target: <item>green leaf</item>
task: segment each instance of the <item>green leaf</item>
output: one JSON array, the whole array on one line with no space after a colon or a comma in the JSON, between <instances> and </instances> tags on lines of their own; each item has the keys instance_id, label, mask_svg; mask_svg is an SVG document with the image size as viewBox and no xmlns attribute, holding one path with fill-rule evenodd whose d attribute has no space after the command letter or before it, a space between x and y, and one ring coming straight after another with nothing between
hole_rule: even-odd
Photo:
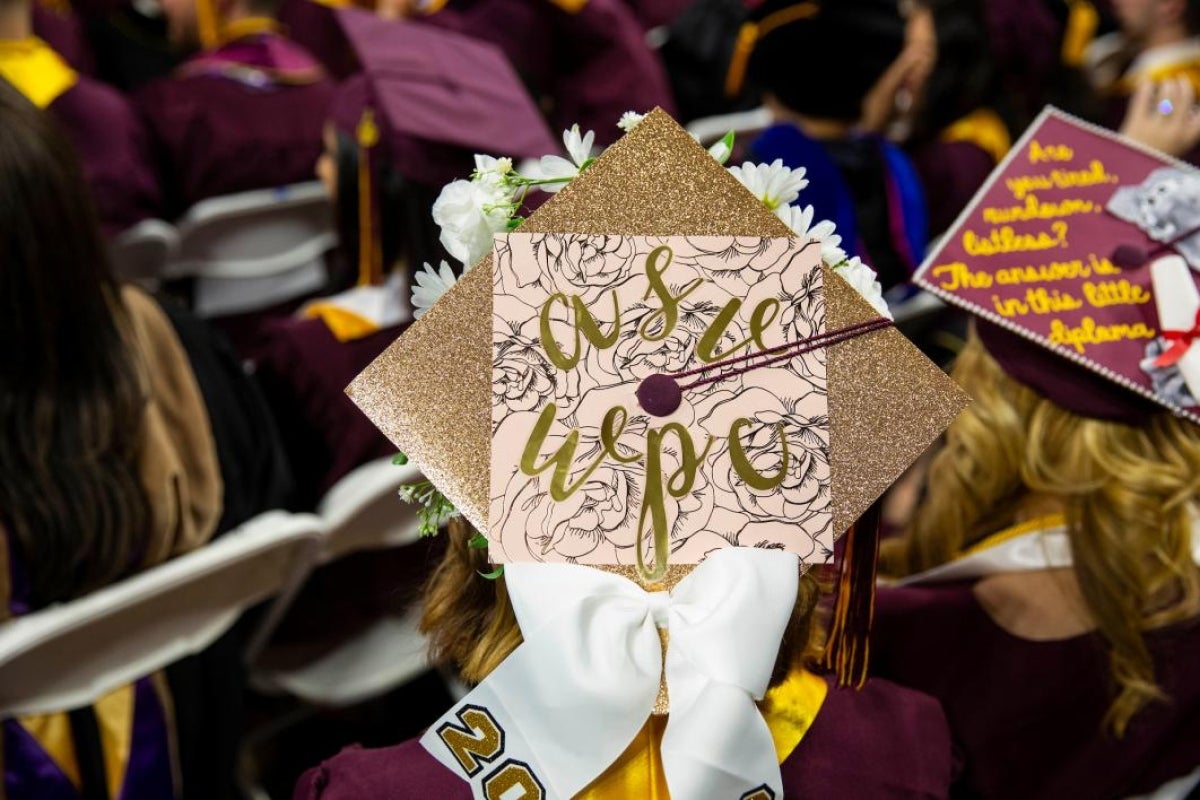
<instances>
[{"instance_id":1,"label":"green leaf","mask_svg":"<svg viewBox=\"0 0 1200 800\"><path fill-rule=\"evenodd\" d=\"M724 136L720 142L724 150L724 156L718 159L718 163L723 165L728 161L732 154L735 138L735 132L731 130Z\"/></svg>"},{"instance_id":2,"label":"green leaf","mask_svg":"<svg viewBox=\"0 0 1200 800\"><path fill-rule=\"evenodd\" d=\"M486 573L480 572L479 575L488 580L495 580L502 576L504 572L504 566L500 565L493 571Z\"/></svg>"},{"instance_id":3,"label":"green leaf","mask_svg":"<svg viewBox=\"0 0 1200 800\"><path fill-rule=\"evenodd\" d=\"M393 457L392 462L395 465L407 465L409 461L407 455L402 452L399 452Z\"/></svg>"},{"instance_id":4,"label":"green leaf","mask_svg":"<svg viewBox=\"0 0 1200 800\"><path fill-rule=\"evenodd\" d=\"M507 230L512 231L518 228L525 220L525 218L521 216L515 216L509 220L507 224Z\"/></svg>"},{"instance_id":5,"label":"green leaf","mask_svg":"<svg viewBox=\"0 0 1200 800\"><path fill-rule=\"evenodd\" d=\"M488 538L481 533L476 533L468 542L468 546L475 549L484 549L488 547Z\"/></svg>"}]
</instances>

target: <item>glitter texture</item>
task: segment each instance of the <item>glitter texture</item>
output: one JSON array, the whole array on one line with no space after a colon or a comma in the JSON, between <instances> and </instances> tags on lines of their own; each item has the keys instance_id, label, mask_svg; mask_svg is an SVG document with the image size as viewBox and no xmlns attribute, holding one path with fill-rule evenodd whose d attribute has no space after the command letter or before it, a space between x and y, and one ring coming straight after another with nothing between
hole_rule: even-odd
<instances>
[{"instance_id":1,"label":"glitter texture","mask_svg":"<svg viewBox=\"0 0 1200 800\"><path fill-rule=\"evenodd\" d=\"M489 501L489 464L491 409L492 262L487 256L353 382L346 392L393 443L417 464L478 530L485 531ZM793 234L665 113L657 109L601 156L588 169L526 220L521 231L641 235L728 235L776 237ZM831 347L827 356L831 435L833 525L839 536L928 446L968 402L964 394L895 329L883 329ZM827 268L825 276L827 328L834 329L876 316L874 310L847 284ZM650 590L669 590L692 569L678 564ZM639 581L634 567L605 568ZM667 712L665 685L656 703L655 714Z\"/></svg>"},{"instance_id":2,"label":"glitter texture","mask_svg":"<svg viewBox=\"0 0 1200 800\"><path fill-rule=\"evenodd\" d=\"M492 263L489 255L354 381L347 392L389 439L419 465L478 530L486 530L489 484ZM656 110L602 155L586 171L528 218L521 231L643 235L701 235L788 236L792 233L664 112ZM833 346L828 352L834 528L839 536L931 443L967 402L960 390L897 331L888 328ZM827 328L837 328L875 316L873 311L849 285L826 270Z\"/></svg>"}]
</instances>

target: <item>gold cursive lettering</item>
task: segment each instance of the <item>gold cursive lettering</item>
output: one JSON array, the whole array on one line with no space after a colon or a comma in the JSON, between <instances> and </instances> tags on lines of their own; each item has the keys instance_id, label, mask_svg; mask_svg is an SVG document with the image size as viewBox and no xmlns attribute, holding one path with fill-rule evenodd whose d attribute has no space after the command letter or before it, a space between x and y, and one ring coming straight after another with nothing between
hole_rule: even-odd
<instances>
[{"instance_id":1,"label":"gold cursive lettering","mask_svg":"<svg viewBox=\"0 0 1200 800\"><path fill-rule=\"evenodd\" d=\"M617 294L614 290L611 294L614 310L614 320L611 332L605 335L600 329L599 324L578 295L569 297L561 293L552 294L541 307L539 318L540 337L543 349L551 363L562 370L569 370L575 367L581 356L580 333L596 348L603 349L614 346L618 341L620 330L620 306ZM569 356L563 352L554 337L550 325L551 308L556 302L574 310L574 323L572 327L574 335L574 350Z\"/></svg>"}]
</instances>

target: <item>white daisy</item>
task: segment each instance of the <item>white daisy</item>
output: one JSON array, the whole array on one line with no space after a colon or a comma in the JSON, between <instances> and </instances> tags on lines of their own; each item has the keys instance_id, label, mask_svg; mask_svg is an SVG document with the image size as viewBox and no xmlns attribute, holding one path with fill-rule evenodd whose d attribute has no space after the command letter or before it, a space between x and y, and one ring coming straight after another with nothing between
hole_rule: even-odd
<instances>
[{"instance_id":1,"label":"white daisy","mask_svg":"<svg viewBox=\"0 0 1200 800\"><path fill-rule=\"evenodd\" d=\"M542 156L536 178L555 182L539 186L545 191L556 192L576 177L590 158L595 135L593 131L588 131L586 135L581 136L578 124L574 124L569 130L564 131L563 141L570 160L557 155Z\"/></svg>"},{"instance_id":2,"label":"white daisy","mask_svg":"<svg viewBox=\"0 0 1200 800\"><path fill-rule=\"evenodd\" d=\"M782 159L777 159L769 165L746 162L740 167L730 167L729 172L771 210L775 211L780 207L792 203L798 196L800 191L808 185L805 168L792 169L783 165Z\"/></svg>"},{"instance_id":3,"label":"white daisy","mask_svg":"<svg viewBox=\"0 0 1200 800\"><path fill-rule=\"evenodd\" d=\"M627 133L631 131L644 119L645 115L635 112L631 110L624 113L617 124L619 128Z\"/></svg>"},{"instance_id":4,"label":"white daisy","mask_svg":"<svg viewBox=\"0 0 1200 800\"><path fill-rule=\"evenodd\" d=\"M812 223L815 213L814 207L810 205L802 208L788 205L775 209L775 214L799 237L820 242L822 260L831 266L835 266L846 260L847 255L841 247L841 237L836 232L836 225L831 220L823 220L814 225Z\"/></svg>"},{"instance_id":5,"label":"white daisy","mask_svg":"<svg viewBox=\"0 0 1200 800\"><path fill-rule=\"evenodd\" d=\"M883 297L882 287L877 279L877 273L856 256L845 261L842 265L835 268L835 272L844 279L881 315L889 319L894 319Z\"/></svg>"},{"instance_id":6,"label":"white daisy","mask_svg":"<svg viewBox=\"0 0 1200 800\"><path fill-rule=\"evenodd\" d=\"M413 308L413 318L418 319L442 297L457 281L457 277L451 267L443 260L436 271L429 263L425 263L423 269L415 274L415 285L412 290L411 304Z\"/></svg>"}]
</instances>

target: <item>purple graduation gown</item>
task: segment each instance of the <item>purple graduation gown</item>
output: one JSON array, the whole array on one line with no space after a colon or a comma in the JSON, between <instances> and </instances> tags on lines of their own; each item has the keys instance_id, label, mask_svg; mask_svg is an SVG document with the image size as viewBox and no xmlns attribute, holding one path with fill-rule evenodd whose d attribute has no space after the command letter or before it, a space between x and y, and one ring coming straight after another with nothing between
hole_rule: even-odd
<instances>
[{"instance_id":1,"label":"purple graduation gown","mask_svg":"<svg viewBox=\"0 0 1200 800\"><path fill-rule=\"evenodd\" d=\"M225 74L195 69L196 60L229 55L229 59L252 67L320 69L316 61L302 48L278 35L268 34L235 41L212 54L203 54L182 65L175 75L151 82L134 93L134 102L148 124L159 154L169 213L175 216L205 198L314 180L314 166L323 149L322 130L331 105L334 85L326 76L300 85L271 82L260 85Z\"/></svg>"},{"instance_id":2,"label":"purple graduation gown","mask_svg":"<svg viewBox=\"0 0 1200 800\"><path fill-rule=\"evenodd\" d=\"M76 84L53 101L47 109L61 126L72 143L81 162L85 179L91 189L103 231L109 235L116 234L145 219L162 214L162 197L145 128L127 99L116 90L94 79L81 74Z\"/></svg>"},{"instance_id":3,"label":"purple graduation gown","mask_svg":"<svg viewBox=\"0 0 1200 800\"><path fill-rule=\"evenodd\" d=\"M167 800L177 796L172 771L171 732L166 709L151 678L147 677L134 683L132 731L128 756L124 766L120 793L112 800ZM36 738L17 719L8 719L0 723L0 736L2 740L3 796L15 800L26 798L41 800L82 800L82 795L56 762L42 747Z\"/></svg>"},{"instance_id":4,"label":"purple graduation gown","mask_svg":"<svg viewBox=\"0 0 1200 800\"><path fill-rule=\"evenodd\" d=\"M1200 621L1149 632L1145 637L1155 662L1155 676L1171 701L1151 704L1134 717L1123 740L1102 731L1102 719L1114 695L1104 643L1094 634L1053 641L1026 641L997 627L976 600L969 584L879 589L870 651L872 673L931 695L943 704L963 766L954 796L977 798L1119 798L1148 792L1200 765L1200 683L1195 676L1195 665L1200 662Z\"/></svg>"},{"instance_id":5,"label":"purple graduation gown","mask_svg":"<svg viewBox=\"0 0 1200 800\"><path fill-rule=\"evenodd\" d=\"M615 124L626 110L646 112L658 105L674 114L674 105L666 73L656 53L646 45L641 25L624 0L589 0L578 13L567 13L549 0L451 0L439 12L414 19L495 43L503 50L535 97L547 110L552 127L563 130L578 122L582 131L594 130L598 147L610 144L622 134Z\"/></svg>"},{"instance_id":6,"label":"purple graduation gown","mask_svg":"<svg viewBox=\"0 0 1200 800\"><path fill-rule=\"evenodd\" d=\"M884 681L870 680L861 691L831 688L820 712L801 742L782 764L784 790L787 798L838 798L842 800L891 800L947 797L952 770L949 735L942 712L931 698ZM394 747L378 749L349 748L303 775L297 785L293 800L426 800L470 800L470 786L438 762L414 739Z\"/></svg>"}]
</instances>

